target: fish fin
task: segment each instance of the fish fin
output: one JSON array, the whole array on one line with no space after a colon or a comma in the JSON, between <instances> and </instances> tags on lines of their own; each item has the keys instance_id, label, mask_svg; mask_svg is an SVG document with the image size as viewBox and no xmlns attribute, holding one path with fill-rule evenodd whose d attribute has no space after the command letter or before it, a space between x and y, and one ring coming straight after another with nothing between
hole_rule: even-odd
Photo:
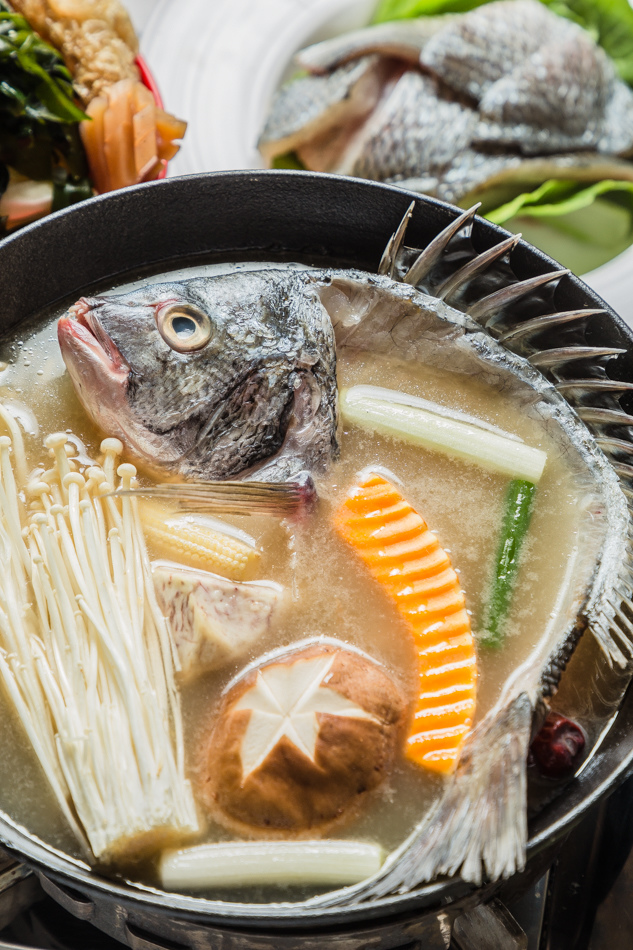
<instances>
[{"instance_id":1,"label":"fish fin","mask_svg":"<svg viewBox=\"0 0 633 950\"><path fill-rule=\"evenodd\" d=\"M431 271L446 249L451 239L461 231L471 227L477 211L482 202L478 202L458 216L435 237L418 255L403 277L403 281L417 287L421 282Z\"/></svg>"},{"instance_id":2,"label":"fish fin","mask_svg":"<svg viewBox=\"0 0 633 950\"><path fill-rule=\"evenodd\" d=\"M409 222L415 207L415 200L409 206L397 229L391 237L388 242L383 253L378 269L379 274L385 274L393 278L398 255L401 249Z\"/></svg>"},{"instance_id":3,"label":"fish fin","mask_svg":"<svg viewBox=\"0 0 633 950\"><path fill-rule=\"evenodd\" d=\"M438 298L450 303L454 295L465 285L482 271L507 254L511 253L521 239L521 234L515 234L476 256L456 271L439 286L436 291Z\"/></svg>"},{"instance_id":4,"label":"fish fin","mask_svg":"<svg viewBox=\"0 0 633 950\"><path fill-rule=\"evenodd\" d=\"M504 272L497 273L497 282L501 282L501 288L469 301L453 301L453 297L473 280L511 254L521 239L520 234L510 236L492 247L479 253L472 244L472 253L464 265L443 278L438 286L428 288L422 285L432 280L432 271L439 264L451 241L459 235L472 235L472 229L480 202L455 217L453 221L439 232L424 249L416 250L405 246L404 240L416 203L412 201L398 227L389 239L378 268L378 274L386 274L394 280L410 284L420 290L429 292L469 315L474 320L488 326L510 304L536 293L544 286L556 282L570 273L566 268L523 280L515 280L510 261ZM550 314L550 318L557 318L560 314Z\"/></svg>"},{"instance_id":5,"label":"fish fin","mask_svg":"<svg viewBox=\"0 0 633 950\"><path fill-rule=\"evenodd\" d=\"M571 271L565 269L548 272L531 278L511 282L497 290L469 304L468 312L472 319L485 325L488 330L502 312L511 305L524 298L536 293L539 289L568 275Z\"/></svg>"},{"instance_id":6,"label":"fish fin","mask_svg":"<svg viewBox=\"0 0 633 950\"><path fill-rule=\"evenodd\" d=\"M431 880L441 874L454 875L460 872L463 879L480 885L485 872L493 880L507 877L524 867L527 836L526 809L526 759L531 730L532 704L524 692L499 712L489 714L474 730L466 744L455 775L427 825L402 862L395 866L380 887L382 893L411 888L420 882Z\"/></svg>"},{"instance_id":7,"label":"fish fin","mask_svg":"<svg viewBox=\"0 0 633 950\"><path fill-rule=\"evenodd\" d=\"M308 476L303 480L281 483L249 481L220 481L177 483L165 483L152 486L141 486L131 489L120 489L109 493L112 497L131 496L164 499L175 503L186 511L214 511L229 514L266 514L283 516L299 511L315 500L315 491L312 479Z\"/></svg>"},{"instance_id":8,"label":"fish fin","mask_svg":"<svg viewBox=\"0 0 633 950\"><path fill-rule=\"evenodd\" d=\"M605 313L605 309L581 309L562 312L550 313L533 318L511 326L507 329L501 331L497 341L519 355L525 355L529 347L536 348L532 338L537 338L546 331L580 321L586 321L588 317ZM500 330L498 323L495 329Z\"/></svg>"},{"instance_id":9,"label":"fish fin","mask_svg":"<svg viewBox=\"0 0 633 950\"><path fill-rule=\"evenodd\" d=\"M601 647L611 665L629 673L633 671L633 605L628 597L620 595L619 602L610 600L612 615L609 619L604 613L597 622L593 622L589 626L590 631Z\"/></svg>"},{"instance_id":10,"label":"fish fin","mask_svg":"<svg viewBox=\"0 0 633 950\"><path fill-rule=\"evenodd\" d=\"M465 744L459 764L442 797L415 836L389 858L378 876L353 889L347 889L317 902L325 904L347 903L350 899L365 900L408 891L439 876L460 874L463 880L480 884L485 874L492 880L509 877L524 867L527 836L526 801L527 790L526 759L530 738L533 706L526 693L522 693L499 711L489 713L475 728Z\"/></svg>"}]
</instances>

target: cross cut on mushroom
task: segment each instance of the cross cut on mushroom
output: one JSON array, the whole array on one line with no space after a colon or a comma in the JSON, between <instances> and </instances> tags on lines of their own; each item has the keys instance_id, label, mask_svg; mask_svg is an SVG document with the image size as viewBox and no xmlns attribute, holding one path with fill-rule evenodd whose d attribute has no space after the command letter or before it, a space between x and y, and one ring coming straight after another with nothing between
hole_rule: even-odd
<instances>
[{"instance_id":1,"label":"cross cut on mushroom","mask_svg":"<svg viewBox=\"0 0 633 950\"><path fill-rule=\"evenodd\" d=\"M318 714L324 714L379 721L365 710L339 693L323 684L336 659L335 655L299 661L291 665L277 664L258 671L255 685L243 695L234 708L250 710L251 715L241 746L243 777L247 776L261 765L284 735L307 757L315 763L315 748L320 729Z\"/></svg>"}]
</instances>

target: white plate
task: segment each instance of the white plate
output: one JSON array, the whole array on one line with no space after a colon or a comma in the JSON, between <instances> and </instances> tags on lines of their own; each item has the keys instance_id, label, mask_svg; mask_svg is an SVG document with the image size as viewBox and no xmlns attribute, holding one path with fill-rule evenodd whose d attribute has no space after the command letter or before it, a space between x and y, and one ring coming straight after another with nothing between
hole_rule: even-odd
<instances>
[{"instance_id":1,"label":"white plate","mask_svg":"<svg viewBox=\"0 0 633 950\"><path fill-rule=\"evenodd\" d=\"M376 5L376 0L158 0L147 20L152 0L127 0L134 22L142 28L141 47L169 110L190 123L182 149L169 166L169 176L207 171L264 167L256 145L272 97L294 53L307 44L367 24ZM633 327L633 247L583 278Z\"/></svg>"}]
</instances>

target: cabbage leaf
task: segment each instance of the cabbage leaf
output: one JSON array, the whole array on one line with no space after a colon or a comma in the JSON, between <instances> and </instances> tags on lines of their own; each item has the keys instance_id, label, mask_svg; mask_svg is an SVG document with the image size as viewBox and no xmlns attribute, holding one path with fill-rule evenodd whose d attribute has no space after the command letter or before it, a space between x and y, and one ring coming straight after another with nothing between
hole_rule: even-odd
<instances>
[{"instance_id":1,"label":"cabbage leaf","mask_svg":"<svg viewBox=\"0 0 633 950\"><path fill-rule=\"evenodd\" d=\"M512 200L484 215L495 224L503 224L518 214L522 214L537 217L552 217L566 214L589 207L602 195L610 194L614 203L633 209L633 182L614 180L603 180L587 186L574 181L560 180L548 180L532 192L522 193Z\"/></svg>"}]
</instances>

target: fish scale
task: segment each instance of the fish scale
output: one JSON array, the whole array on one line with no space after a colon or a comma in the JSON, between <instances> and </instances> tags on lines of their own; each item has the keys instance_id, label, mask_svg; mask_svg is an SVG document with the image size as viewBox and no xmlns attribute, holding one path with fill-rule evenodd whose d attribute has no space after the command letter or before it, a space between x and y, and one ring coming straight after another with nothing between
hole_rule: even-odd
<instances>
[{"instance_id":1,"label":"fish scale","mask_svg":"<svg viewBox=\"0 0 633 950\"><path fill-rule=\"evenodd\" d=\"M496 3L484 5L453 21L446 29L436 32L421 52L420 63L438 76L451 88L476 100L480 100L493 85L553 40L564 40L576 30L570 23L549 13L543 5L535 0L500 0Z\"/></svg>"},{"instance_id":2,"label":"fish scale","mask_svg":"<svg viewBox=\"0 0 633 950\"><path fill-rule=\"evenodd\" d=\"M351 163L348 157L336 171L375 180L429 176L441 177L441 173L471 141L477 121L477 113L457 103L438 98L436 84L431 78L409 70L402 77L387 100L377 111L368 125L357 157ZM435 134L440 127L443 131L442 135Z\"/></svg>"},{"instance_id":3,"label":"fish scale","mask_svg":"<svg viewBox=\"0 0 633 950\"><path fill-rule=\"evenodd\" d=\"M549 43L491 86L481 99L480 110L484 120L478 126L475 139L484 142L495 141L517 146L524 152L554 152L595 148L599 146L608 96L615 79L614 69L605 55L586 37L581 36L557 44ZM593 82L586 81L587 76L595 77Z\"/></svg>"},{"instance_id":4,"label":"fish scale","mask_svg":"<svg viewBox=\"0 0 633 950\"><path fill-rule=\"evenodd\" d=\"M330 135L333 128L344 122L353 122L369 113L377 103L387 73L377 56L368 56L352 62L328 74L302 77L283 86L278 95L280 105L270 114L258 144L264 154L297 149L306 141L325 131Z\"/></svg>"},{"instance_id":5,"label":"fish scale","mask_svg":"<svg viewBox=\"0 0 633 950\"><path fill-rule=\"evenodd\" d=\"M633 165L618 159L633 154L633 93L616 74L613 63L582 27L557 15L537 0L496 0L465 13L407 21L412 35L405 41L402 24L380 24L299 52L297 61L317 73L282 88L274 98L259 146L266 160L293 149L307 168L392 182L454 202L468 201L477 193L516 182L521 191L555 177L576 181L633 180ZM364 99L365 111L341 109L341 102L323 101L318 120L318 135L313 134L315 99L307 91L310 84L347 78L354 63L367 63L367 51L372 52L372 101ZM276 135L292 97L292 117L300 116L304 87L306 120L295 124L292 137ZM420 49L419 64L412 61L412 49Z\"/></svg>"}]
</instances>

